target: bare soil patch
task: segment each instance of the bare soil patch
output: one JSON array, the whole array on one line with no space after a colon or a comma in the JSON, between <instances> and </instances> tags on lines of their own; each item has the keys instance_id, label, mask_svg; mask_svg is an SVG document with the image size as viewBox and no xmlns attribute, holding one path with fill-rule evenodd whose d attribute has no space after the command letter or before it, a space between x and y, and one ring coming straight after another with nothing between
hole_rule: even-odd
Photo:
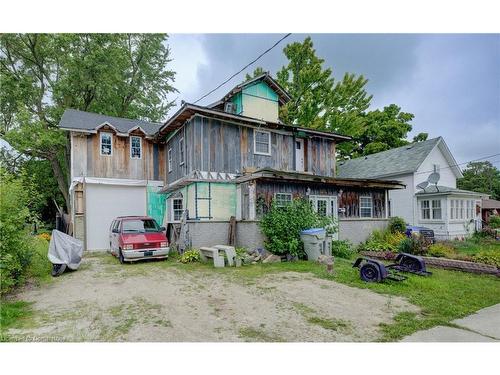
<instances>
[{"instance_id":1,"label":"bare soil patch","mask_svg":"<svg viewBox=\"0 0 500 375\"><path fill-rule=\"evenodd\" d=\"M417 308L400 297L384 295L318 278L309 273L287 272L272 273L250 280L244 277L235 277L237 270L231 273L215 272L206 267L187 267L175 264L172 260L139 264L121 265L109 255L102 254L84 257L81 269L62 276L48 285L30 289L19 294L17 298L33 303L34 317L20 327L9 329L9 335L15 340L56 341L151 341L174 342L293 341L331 342L336 341L377 341L381 335L379 324L391 323L394 316L402 311L419 312Z\"/></svg>"}]
</instances>

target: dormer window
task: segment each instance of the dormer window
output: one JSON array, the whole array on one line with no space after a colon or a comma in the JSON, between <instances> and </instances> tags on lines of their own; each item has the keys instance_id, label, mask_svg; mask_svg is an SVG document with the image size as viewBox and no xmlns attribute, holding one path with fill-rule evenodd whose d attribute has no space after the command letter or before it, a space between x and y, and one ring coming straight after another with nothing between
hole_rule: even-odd
<instances>
[{"instance_id":1,"label":"dormer window","mask_svg":"<svg viewBox=\"0 0 500 375\"><path fill-rule=\"evenodd\" d=\"M106 132L101 132L100 135L100 154L104 156L111 156L112 154L112 139L113 141L112 133Z\"/></svg>"},{"instance_id":2,"label":"dormer window","mask_svg":"<svg viewBox=\"0 0 500 375\"><path fill-rule=\"evenodd\" d=\"M142 151L142 141L141 137L135 136L131 136L130 139L130 157L133 159L141 159Z\"/></svg>"},{"instance_id":3,"label":"dormer window","mask_svg":"<svg viewBox=\"0 0 500 375\"><path fill-rule=\"evenodd\" d=\"M271 136L270 132L256 129L254 129L254 153L260 155L265 155L270 156L271 154Z\"/></svg>"}]
</instances>

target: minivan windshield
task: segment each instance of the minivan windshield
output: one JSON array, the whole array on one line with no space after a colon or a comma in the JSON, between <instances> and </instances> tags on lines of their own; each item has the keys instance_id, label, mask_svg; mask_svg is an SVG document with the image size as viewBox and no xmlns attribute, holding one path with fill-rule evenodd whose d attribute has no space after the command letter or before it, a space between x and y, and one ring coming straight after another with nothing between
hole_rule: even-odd
<instances>
[{"instance_id":1,"label":"minivan windshield","mask_svg":"<svg viewBox=\"0 0 500 375\"><path fill-rule=\"evenodd\" d=\"M133 219L131 220L124 220L122 226L122 233L136 233L155 232L159 232L160 228L154 219Z\"/></svg>"}]
</instances>

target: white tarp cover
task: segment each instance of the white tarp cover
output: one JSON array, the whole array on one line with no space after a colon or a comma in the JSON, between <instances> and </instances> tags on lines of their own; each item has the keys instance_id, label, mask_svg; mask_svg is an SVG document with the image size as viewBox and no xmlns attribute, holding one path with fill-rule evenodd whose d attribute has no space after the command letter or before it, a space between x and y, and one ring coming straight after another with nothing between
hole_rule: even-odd
<instances>
[{"instance_id":1,"label":"white tarp cover","mask_svg":"<svg viewBox=\"0 0 500 375\"><path fill-rule=\"evenodd\" d=\"M79 265L80 265L83 253L83 242L57 230L53 230L49 246L48 257L51 263L56 264L66 264L68 268L74 270L78 269Z\"/></svg>"}]
</instances>

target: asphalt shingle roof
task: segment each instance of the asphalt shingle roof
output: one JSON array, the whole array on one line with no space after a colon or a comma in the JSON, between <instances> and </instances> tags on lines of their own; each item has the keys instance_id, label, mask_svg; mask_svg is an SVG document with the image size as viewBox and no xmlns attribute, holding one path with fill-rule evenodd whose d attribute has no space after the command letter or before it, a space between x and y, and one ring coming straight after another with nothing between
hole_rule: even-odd
<instances>
[{"instance_id":1,"label":"asphalt shingle roof","mask_svg":"<svg viewBox=\"0 0 500 375\"><path fill-rule=\"evenodd\" d=\"M126 133L131 129L140 126L149 137L157 133L162 124L149 122L141 120L136 120L104 115L71 109L66 109L59 124L59 127L68 129L83 130L87 130L91 131L96 129L96 128L104 123L108 123L115 127L119 133Z\"/></svg>"},{"instance_id":2,"label":"asphalt shingle roof","mask_svg":"<svg viewBox=\"0 0 500 375\"><path fill-rule=\"evenodd\" d=\"M337 169L337 177L342 178L380 178L389 176L415 172L431 151L442 138L436 138L420 142L413 143L397 148L345 161L340 162Z\"/></svg>"}]
</instances>

